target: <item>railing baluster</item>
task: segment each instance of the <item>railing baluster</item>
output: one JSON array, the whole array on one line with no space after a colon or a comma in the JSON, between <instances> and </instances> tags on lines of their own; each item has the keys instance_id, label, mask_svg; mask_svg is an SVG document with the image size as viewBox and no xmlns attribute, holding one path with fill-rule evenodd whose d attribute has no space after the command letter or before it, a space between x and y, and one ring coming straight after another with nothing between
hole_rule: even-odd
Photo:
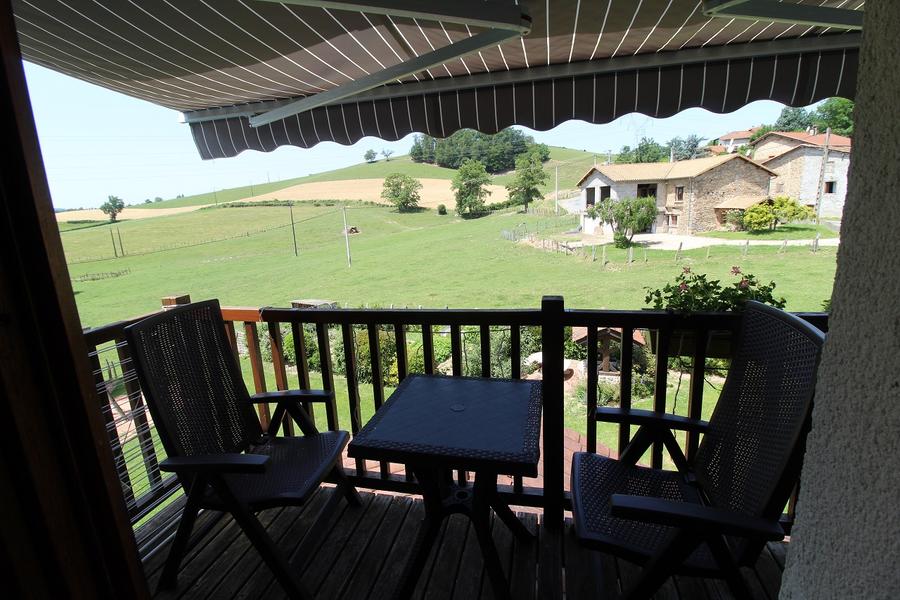
<instances>
[{"instance_id":1,"label":"railing baluster","mask_svg":"<svg viewBox=\"0 0 900 600\"><path fill-rule=\"evenodd\" d=\"M96 347L90 347L89 357L95 380L97 397L99 408L104 420L117 474L121 483L127 509L130 515L134 513L135 501L134 490L123 453L116 424L112 412L111 402L114 401L106 390L106 383L103 376L103 369L101 365Z\"/></svg>"},{"instance_id":2,"label":"railing baluster","mask_svg":"<svg viewBox=\"0 0 900 600\"><path fill-rule=\"evenodd\" d=\"M453 376L458 376L462 375L462 354L461 331L461 327L457 323L450 326L451 344L452 370Z\"/></svg>"},{"instance_id":3,"label":"railing baluster","mask_svg":"<svg viewBox=\"0 0 900 600\"><path fill-rule=\"evenodd\" d=\"M596 416L598 385L598 358L597 341L598 335L596 326L592 325L588 327L587 344L587 385L586 394L587 416L587 452L596 453L597 443L597 425Z\"/></svg>"},{"instance_id":4,"label":"railing baluster","mask_svg":"<svg viewBox=\"0 0 900 600\"><path fill-rule=\"evenodd\" d=\"M695 345L689 391L689 405L688 416L693 419L701 419L702 413L704 386L706 350L710 333L707 329L697 329L695 333ZM690 463L694 458L698 448L700 435L695 432L686 431L686 457Z\"/></svg>"},{"instance_id":5,"label":"railing baluster","mask_svg":"<svg viewBox=\"0 0 900 600\"><path fill-rule=\"evenodd\" d=\"M521 336L520 327L517 325L510 325L510 344L511 366L511 379L521 379Z\"/></svg>"},{"instance_id":6,"label":"railing baluster","mask_svg":"<svg viewBox=\"0 0 900 600\"><path fill-rule=\"evenodd\" d=\"M135 430L138 437L141 453L151 487L157 486L162 480L151 431L141 390L134 367L130 349L124 339L118 338L116 342L120 366L133 421L135 422ZM130 374L126 375L126 368L130 370Z\"/></svg>"},{"instance_id":7,"label":"railing baluster","mask_svg":"<svg viewBox=\"0 0 900 600\"><path fill-rule=\"evenodd\" d=\"M668 326L658 329L658 340L656 373L654 391L654 411L665 413L666 409L667 381L668 377L668 364L669 348L672 332ZM663 464L663 443L657 440L652 447L651 464L653 468L661 469Z\"/></svg>"},{"instance_id":8,"label":"railing baluster","mask_svg":"<svg viewBox=\"0 0 900 600\"><path fill-rule=\"evenodd\" d=\"M320 359L320 365L322 381L322 386L324 390L334 392L334 383L332 363L330 344L327 325L324 323L317 323L316 328L318 347ZM326 404L326 413L328 429L335 432L339 428L336 406L337 400L335 396L334 401Z\"/></svg>"},{"instance_id":9,"label":"railing baluster","mask_svg":"<svg viewBox=\"0 0 900 600\"><path fill-rule=\"evenodd\" d=\"M563 320L565 315L563 298L558 296L544 296L542 300L541 322L542 326L543 378L542 386L543 402L543 447L545 522L551 529L558 529L563 526L564 508L564 392L563 375L564 357Z\"/></svg>"},{"instance_id":10,"label":"railing baluster","mask_svg":"<svg viewBox=\"0 0 900 600\"><path fill-rule=\"evenodd\" d=\"M305 340L305 336L302 323L293 322L291 325L291 331L295 352L295 360L298 379L298 387L301 389L310 389L310 382L308 364L308 358L306 353ZM304 402L303 406L312 420L315 422L314 404L310 402Z\"/></svg>"},{"instance_id":11,"label":"railing baluster","mask_svg":"<svg viewBox=\"0 0 900 600\"><path fill-rule=\"evenodd\" d=\"M374 405L376 411L380 408L384 400L384 396L380 342L380 330L378 326L374 324L368 324L368 335L372 374L372 382ZM386 479L389 475L388 464L382 460L379 464L381 477Z\"/></svg>"},{"instance_id":12,"label":"railing baluster","mask_svg":"<svg viewBox=\"0 0 900 600\"><path fill-rule=\"evenodd\" d=\"M257 326L255 322L246 321L244 323L246 338L246 343L250 360L254 386L256 393L267 392L263 367L263 363L260 351ZM257 405L257 409L261 425L264 431L268 428L270 420L270 412L267 404L263 403Z\"/></svg>"},{"instance_id":13,"label":"railing baluster","mask_svg":"<svg viewBox=\"0 0 900 600\"><path fill-rule=\"evenodd\" d=\"M620 371L620 408L627 410L631 408L632 394L633 360L633 329L630 327L623 327L621 335L620 352L621 352ZM623 423L619 425L618 452L620 456L630 440L630 425Z\"/></svg>"},{"instance_id":14,"label":"railing baluster","mask_svg":"<svg viewBox=\"0 0 900 600\"><path fill-rule=\"evenodd\" d=\"M422 323L422 333L423 351L424 369L426 374L434 374L434 352L433 333L431 324Z\"/></svg>"},{"instance_id":15,"label":"railing baluster","mask_svg":"<svg viewBox=\"0 0 900 600\"><path fill-rule=\"evenodd\" d=\"M480 325L480 343L481 365L481 373L482 377L491 378L491 353L490 330L490 325Z\"/></svg>"},{"instance_id":16,"label":"railing baluster","mask_svg":"<svg viewBox=\"0 0 900 600\"><path fill-rule=\"evenodd\" d=\"M225 332L235 360L239 363L239 354L236 335L234 321L225 321Z\"/></svg>"},{"instance_id":17,"label":"railing baluster","mask_svg":"<svg viewBox=\"0 0 900 600\"><path fill-rule=\"evenodd\" d=\"M351 426L351 434L356 435L361 427L361 419L355 348L355 338L351 323L342 323L341 326L345 360L346 378ZM361 459L356 459L357 476L365 476L367 471L365 461Z\"/></svg>"},{"instance_id":18,"label":"railing baluster","mask_svg":"<svg viewBox=\"0 0 900 600\"><path fill-rule=\"evenodd\" d=\"M289 386L287 380L287 372L283 352L283 342L280 324L276 322L270 322L267 324L275 381L277 390L287 390ZM294 436L293 420L286 414L282 420L282 425L283 431L286 436Z\"/></svg>"},{"instance_id":19,"label":"railing baluster","mask_svg":"<svg viewBox=\"0 0 900 600\"><path fill-rule=\"evenodd\" d=\"M408 372L407 346L406 339L406 324L396 323L394 327L396 343L398 370L398 379L401 383L406 377Z\"/></svg>"}]
</instances>

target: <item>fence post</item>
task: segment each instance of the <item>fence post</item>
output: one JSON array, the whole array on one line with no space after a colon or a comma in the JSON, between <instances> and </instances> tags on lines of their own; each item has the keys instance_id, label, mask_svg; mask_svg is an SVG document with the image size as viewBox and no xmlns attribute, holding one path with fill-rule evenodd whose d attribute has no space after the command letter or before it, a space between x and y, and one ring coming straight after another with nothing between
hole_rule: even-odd
<instances>
[{"instance_id":1,"label":"fence post","mask_svg":"<svg viewBox=\"0 0 900 600\"><path fill-rule=\"evenodd\" d=\"M677 250L676 251L674 262L677 263L680 257L680 256L682 249L683 242L679 242L679 245Z\"/></svg>"},{"instance_id":2,"label":"fence post","mask_svg":"<svg viewBox=\"0 0 900 600\"><path fill-rule=\"evenodd\" d=\"M545 524L550 527L561 528L563 523L564 473L563 431L564 427L563 408L564 397L563 388L564 348L563 331L564 299L560 296L544 296L542 300L542 381L543 403L543 439Z\"/></svg>"}]
</instances>

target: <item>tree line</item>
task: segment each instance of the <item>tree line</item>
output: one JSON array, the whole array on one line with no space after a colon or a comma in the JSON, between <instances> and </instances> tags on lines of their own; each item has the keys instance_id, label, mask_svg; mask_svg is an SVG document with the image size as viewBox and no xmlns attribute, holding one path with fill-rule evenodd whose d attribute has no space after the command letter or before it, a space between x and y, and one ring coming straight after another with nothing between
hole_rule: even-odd
<instances>
[{"instance_id":1,"label":"tree line","mask_svg":"<svg viewBox=\"0 0 900 600\"><path fill-rule=\"evenodd\" d=\"M469 129L459 130L447 138L439 139L426 135L416 135L410 151L410 158L415 162L421 162L458 170L468 158L480 162L488 173L496 173L513 169L519 156L529 152L536 152L542 162L549 160L549 148L543 144L536 144L533 138L516 129L509 128L492 135Z\"/></svg>"}]
</instances>

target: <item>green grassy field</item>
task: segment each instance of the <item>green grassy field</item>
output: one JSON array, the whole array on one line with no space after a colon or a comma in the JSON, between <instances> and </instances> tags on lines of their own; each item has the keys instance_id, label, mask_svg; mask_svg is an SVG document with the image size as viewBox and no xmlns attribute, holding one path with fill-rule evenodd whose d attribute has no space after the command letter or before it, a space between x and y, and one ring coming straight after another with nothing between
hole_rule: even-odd
<instances>
[{"instance_id":1,"label":"green grassy field","mask_svg":"<svg viewBox=\"0 0 900 600\"><path fill-rule=\"evenodd\" d=\"M704 236L725 239L772 240L785 240L814 239L817 233L823 238L837 238L839 233L824 225L804 224L787 224L779 226L777 229L758 232L736 231L716 231L699 234Z\"/></svg>"},{"instance_id":2,"label":"green grassy field","mask_svg":"<svg viewBox=\"0 0 900 600\"><path fill-rule=\"evenodd\" d=\"M413 162L408 155L395 157L389 161L381 160L371 163L362 163L343 168L302 177L255 185L226 189L148 204L139 205L135 208L157 209L231 202L253 196L268 193L291 186L306 183L374 178L383 178L392 173L403 173L418 178L452 179L457 171L429 164ZM578 150L556 147L551 147L550 160L545 163L545 170L548 174L548 180L541 191L546 194L554 189L554 171L556 166L560 166L560 189L571 189L593 163L593 154ZM511 181L515 172L494 175L492 184L505 185Z\"/></svg>"},{"instance_id":3,"label":"green grassy field","mask_svg":"<svg viewBox=\"0 0 900 600\"><path fill-rule=\"evenodd\" d=\"M362 232L351 237L353 268L347 268L340 212L336 206L314 206L310 203L293 207L300 254L295 258L287 207L217 209L117 224L127 256L115 259L107 227L98 227L68 232L62 237L72 276L128 271L120 277L74 283L83 324L97 325L158 308L161 296L184 292L196 299L219 297L224 305L287 305L291 299L306 297L324 298L354 306L421 305L431 307L536 307L544 294L563 294L569 307L641 308L646 286L660 286L674 278L684 264L727 281L730 267L736 263L765 281L774 280L792 310L815 310L830 296L835 267L836 248L822 248L815 255L805 248L753 248L745 259L740 247L713 247L707 261L705 249L683 252L677 265L672 252L648 250L646 263L639 249L631 266L625 264L626 251L609 248L607 268L584 258L550 253L504 240L499 233L524 223L532 231L540 220L546 230L553 221L515 212L498 213L481 219L464 220L427 211L402 215L385 207L363 206L348 208L348 221Z\"/></svg>"}]
</instances>

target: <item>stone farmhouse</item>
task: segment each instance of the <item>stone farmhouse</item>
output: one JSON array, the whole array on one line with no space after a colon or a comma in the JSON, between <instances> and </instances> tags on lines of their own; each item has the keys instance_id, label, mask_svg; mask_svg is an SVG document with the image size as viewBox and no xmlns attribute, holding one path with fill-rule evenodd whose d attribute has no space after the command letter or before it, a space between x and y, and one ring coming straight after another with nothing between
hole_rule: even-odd
<instances>
[{"instance_id":1,"label":"stone farmhouse","mask_svg":"<svg viewBox=\"0 0 900 600\"><path fill-rule=\"evenodd\" d=\"M772 189L772 196L785 195L796 199L801 203L815 208L825 148L825 135L812 132L770 132L753 142L754 159L777 173ZM825 167L820 215L824 217L841 217L846 195L851 149L851 138L832 134L829 142L828 155Z\"/></svg>"},{"instance_id":2,"label":"stone farmhouse","mask_svg":"<svg viewBox=\"0 0 900 600\"><path fill-rule=\"evenodd\" d=\"M582 215L582 231L587 234L610 233L599 219L589 219L584 212L587 208L607 198L618 199L630 197L655 197L657 205L657 218L650 228L650 232L689 234L717 229L725 224L725 213L732 209L745 209L769 198L770 182L777 174L769 168L739 154L727 154L672 163L648 163L600 165L589 170L578 183L582 193L567 206Z\"/></svg>"}]
</instances>

